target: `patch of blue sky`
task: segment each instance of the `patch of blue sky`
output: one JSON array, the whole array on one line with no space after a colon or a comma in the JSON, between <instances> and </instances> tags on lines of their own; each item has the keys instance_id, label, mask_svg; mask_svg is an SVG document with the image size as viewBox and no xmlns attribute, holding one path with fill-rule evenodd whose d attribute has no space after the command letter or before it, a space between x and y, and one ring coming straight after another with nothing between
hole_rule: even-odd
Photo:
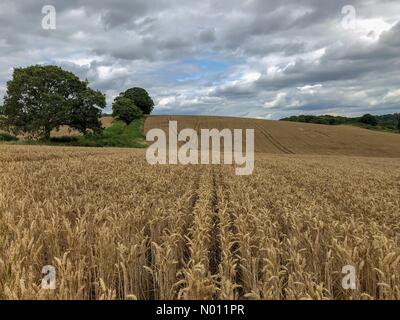
<instances>
[{"instance_id":1,"label":"patch of blue sky","mask_svg":"<svg viewBox=\"0 0 400 320\"><path fill-rule=\"evenodd\" d=\"M236 66L245 63L237 59L231 59L214 55L207 55L207 58L189 58L165 65L148 73L156 79L159 84L170 87L191 84L196 84L196 86L205 85L216 85L225 79L226 79L231 70Z\"/></svg>"},{"instance_id":2,"label":"patch of blue sky","mask_svg":"<svg viewBox=\"0 0 400 320\"><path fill-rule=\"evenodd\" d=\"M197 66L201 69L203 70L207 70L213 72L222 72L224 71L232 65L232 63L224 61L213 60L209 59L186 59L182 61L182 63L187 64L189 64Z\"/></svg>"},{"instance_id":3,"label":"patch of blue sky","mask_svg":"<svg viewBox=\"0 0 400 320\"><path fill-rule=\"evenodd\" d=\"M225 72L236 63L232 61L221 60L217 59L197 59L191 58L183 60L178 64L185 66L187 66L187 70L192 70L192 71L176 78L177 82L186 82L204 80L208 81L212 81L220 75Z\"/></svg>"},{"instance_id":4,"label":"patch of blue sky","mask_svg":"<svg viewBox=\"0 0 400 320\"><path fill-rule=\"evenodd\" d=\"M209 80L221 73L225 71L230 65L225 62L216 61L204 59L185 59L180 64L187 67L185 69L190 72L186 72L175 79L179 82L189 82L205 80L205 79Z\"/></svg>"}]
</instances>

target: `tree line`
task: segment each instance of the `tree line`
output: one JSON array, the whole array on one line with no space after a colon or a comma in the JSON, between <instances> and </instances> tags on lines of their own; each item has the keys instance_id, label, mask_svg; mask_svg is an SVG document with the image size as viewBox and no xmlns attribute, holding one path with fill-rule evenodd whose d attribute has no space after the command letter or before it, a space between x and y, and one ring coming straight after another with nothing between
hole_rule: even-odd
<instances>
[{"instance_id":1,"label":"tree line","mask_svg":"<svg viewBox=\"0 0 400 320\"><path fill-rule=\"evenodd\" d=\"M2 129L17 135L22 134L27 137L34 138L49 139L52 130L57 129L64 125L76 130L85 135L99 133L103 130L100 119L106 106L106 97L101 91L90 88L87 80L82 81L76 75L57 66L49 65L36 65L27 67L14 69L12 79L8 82L3 106L0 106L0 125ZM134 87L122 92L114 100L112 105L114 117L128 124L135 119L151 113L155 104L145 89Z\"/></svg>"},{"instance_id":2,"label":"tree line","mask_svg":"<svg viewBox=\"0 0 400 320\"><path fill-rule=\"evenodd\" d=\"M349 117L326 115L314 116L316 115L305 115L293 116L281 119L281 121L286 121L299 122L320 124L331 125L337 125L350 124L363 126L369 128L376 129L380 129L390 131L396 131L400 132L400 113L394 113L396 114L379 115L365 114L360 117Z\"/></svg>"}]
</instances>

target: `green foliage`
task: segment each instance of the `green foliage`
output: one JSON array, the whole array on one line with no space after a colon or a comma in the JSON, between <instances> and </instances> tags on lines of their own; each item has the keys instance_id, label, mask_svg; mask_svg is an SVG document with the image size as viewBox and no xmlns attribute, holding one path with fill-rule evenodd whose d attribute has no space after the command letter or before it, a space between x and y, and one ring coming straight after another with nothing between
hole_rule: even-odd
<instances>
[{"instance_id":1,"label":"green foliage","mask_svg":"<svg viewBox=\"0 0 400 320\"><path fill-rule=\"evenodd\" d=\"M132 100L127 98L121 97L117 97L114 101L112 106L113 110L113 117L120 120L125 122L126 124L130 124L133 120L139 118L143 116L142 110L138 108Z\"/></svg>"},{"instance_id":2,"label":"green foliage","mask_svg":"<svg viewBox=\"0 0 400 320\"><path fill-rule=\"evenodd\" d=\"M79 138L81 137L75 136L63 136L61 137L51 137L49 140L50 143L54 143L56 144L58 143L62 144L77 143L79 142ZM45 140L44 142L46 142Z\"/></svg>"},{"instance_id":3,"label":"green foliage","mask_svg":"<svg viewBox=\"0 0 400 320\"><path fill-rule=\"evenodd\" d=\"M55 66L44 66L36 65L25 68L15 68L13 75L13 79L7 83L7 91L4 98L3 117L3 125L14 133L24 133L33 137L37 136L49 139L51 130L56 129L63 125L68 125L86 135L89 131L98 132L102 129L99 119L102 110L106 106L105 97L101 92L90 89L87 81L82 81L72 73Z\"/></svg>"},{"instance_id":4,"label":"green foliage","mask_svg":"<svg viewBox=\"0 0 400 320\"><path fill-rule=\"evenodd\" d=\"M153 110L154 106L154 102L153 101L146 90L142 88L135 87L129 89L122 93L120 93L119 97L127 98L133 101L136 106L146 115L150 114Z\"/></svg>"},{"instance_id":5,"label":"green foliage","mask_svg":"<svg viewBox=\"0 0 400 320\"><path fill-rule=\"evenodd\" d=\"M18 138L14 136L7 133L0 133L0 141L4 141L8 142L13 141L18 141Z\"/></svg>"},{"instance_id":6,"label":"green foliage","mask_svg":"<svg viewBox=\"0 0 400 320\"><path fill-rule=\"evenodd\" d=\"M377 126L378 125L378 121L376 117L370 114L364 114L359 120L359 122L365 124L373 126Z\"/></svg>"},{"instance_id":7,"label":"green foliage","mask_svg":"<svg viewBox=\"0 0 400 320\"><path fill-rule=\"evenodd\" d=\"M394 114L395 118L395 119L397 123L397 129L400 134L400 113L396 113Z\"/></svg>"},{"instance_id":8,"label":"green foliage","mask_svg":"<svg viewBox=\"0 0 400 320\"><path fill-rule=\"evenodd\" d=\"M83 146L100 147L145 147L145 137L143 133L144 119L142 118L137 118L127 125L122 121L115 121L109 128L105 129L102 133L98 134L94 134L86 137L82 137L79 142L75 145Z\"/></svg>"},{"instance_id":9,"label":"green foliage","mask_svg":"<svg viewBox=\"0 0 400 320\"><path fill-rule=\"evenodd\" d=\"M362 117L357 117L351 118L338 116L322 115L323 116L305 115L293 116L281 119L283 121L288 121L310 123L322 124L329 125L353 125L368 129L374 130L391 132L398 131L400 132L399 122L397 119L397 114L380 115L374 116L369 114Z\"/></svg>"},{"instance_id":10,"label":"green foliage","mask_svg":"<svg viewBox=\"0 0 400 320\"><path fill-rule=\"evenodd\" d=\"M142 148L146 146L145 136L143 132L144 122L144 118L140 118L133 120L128 126L124 122L118 120L113 122L111 126L98 133L89 134L84 136L53 137L49 139L42 139L34 142L30 141L26 142L29 144L64 145L69 146L96 147L115 147Z\"/></svg>"},{"instance_id":11,"label":"green foliage","mask_svg":"<svg viewBox=\"0 0 400 320\"><path fill-rule=\"evenodd\" d=\"M298 116L293 116L286 118L280 120L285 121L291 121L296 122L313 123L317 124L334 125L339 125L349 123L349 122L348 118L344 117L327 115L318 116L310 115L302 115Z\"/></svg>"}]
</instances>

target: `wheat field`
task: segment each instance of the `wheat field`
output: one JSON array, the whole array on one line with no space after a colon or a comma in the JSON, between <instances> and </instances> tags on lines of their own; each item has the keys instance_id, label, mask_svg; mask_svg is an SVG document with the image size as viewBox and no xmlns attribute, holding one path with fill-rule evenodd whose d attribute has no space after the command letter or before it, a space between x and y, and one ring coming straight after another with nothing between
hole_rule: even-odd
<instances>
[{"instance_id":1,"label":"wheat field","mask_svg":"<svg viewBox=\"0 0 400 320\"><path fill-rule=\"evenodd\" d=\"M198 165L194 166L168 165L150 166L145 159L145 150L125 149L93 149L58 147L0 145L0 299L400 299L400 160L395 158L278 154L257 154L254 172L252 176L235 176L233 166L219 165ZM55 291L41 288L42 267L53 264L57 272ZM342 287L342 268L347 265L355 266L357 273L355 290L347 290Z\"/></svg>"},{"instance_id":2,"label":"wheat field","mask_svg":"<svg viewBox=\"0 0 400 320\"><path fill-rule=\"evenodd\" d=\"M178 129L191 128L196 130L216 128L220 130L225 128L246 129L255 129L255 151L261 153L290 154L337 155L379 157L393 157L400 158L400 135L396 133L388 133L369 130L347 125L338 125L332 126L315 124L244 118L212 116L151 116L145 121L145 132L152 128L160 128L167 132L169 121L177 121ZM103 123L107 124L107 120L103 119Z\"/></svg>"}]
</instances>

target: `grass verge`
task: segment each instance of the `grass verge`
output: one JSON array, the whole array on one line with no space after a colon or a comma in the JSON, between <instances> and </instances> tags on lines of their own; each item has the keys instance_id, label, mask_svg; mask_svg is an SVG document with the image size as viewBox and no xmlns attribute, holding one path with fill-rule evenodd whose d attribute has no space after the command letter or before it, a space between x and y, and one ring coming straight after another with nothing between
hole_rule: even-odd
<instances>
[{"instance_id":1,"label":"grass verge","mask_svg":"<svg viewBox=\"0 0 400 320\"><path fill-rule=\"evenodd\" d=\"M18 138L10 134L6 133L0 133L0 142L9 142L18 141Z\"/></svg>"},{"instance_id":2,"label":"grass verge","mask_svg":"<svg viewBox=\"0 0 400 320\"><path fill-rule=\"evenodd\" d=\"M139 148L143 148L147 146L143 128L145 119L141 118L133 121L128 125L121 121L115 120L111 125L111 126L105 129L101 133L82 136L71 136L53 137L48 140L29 140L19 141L18 144L41 145L74 146L91 147L116 147Z\"/></svg>"}]
</instances>

